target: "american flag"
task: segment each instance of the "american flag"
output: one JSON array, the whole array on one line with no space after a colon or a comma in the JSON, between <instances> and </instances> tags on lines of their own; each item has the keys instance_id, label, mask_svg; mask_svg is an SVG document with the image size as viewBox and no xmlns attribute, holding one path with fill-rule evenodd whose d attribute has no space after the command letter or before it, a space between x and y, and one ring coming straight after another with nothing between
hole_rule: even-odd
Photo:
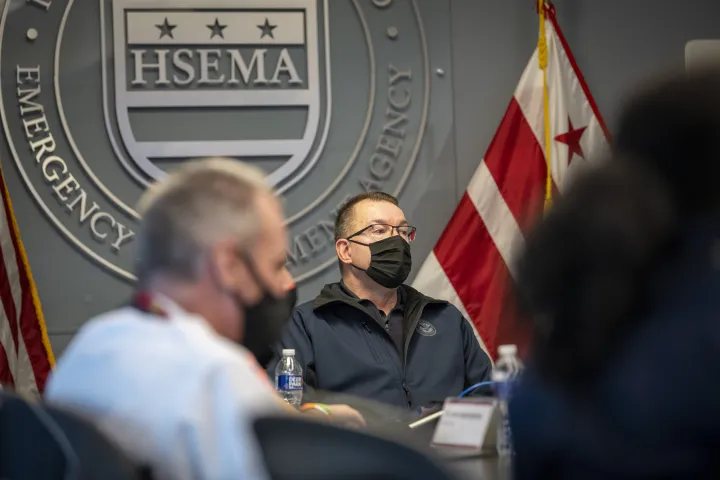
<instances>
[{"instance_id":1,"label":"american flag","mask_svg":"<svg viewBox=\"0 0 720 480\"><path fill-rule=\"evenodd\" d=\"M36 396L42 392L54 361L37 293L20 235L4 177L0 171L0 247L0 301L2 305L0 312L0 384L5 388L12 389L21 395Z\"/></svg>"},{"instance_id":2,"label":"american flag","mask_svg":"<svg viewBox=\"0 0 720 480\"><path fill-rule=\"evenodd\" d=\"M541 2L539 42L521 78L495 136L441 237L419 271L413 286L428 295L449 300L474 324L488 352L495 358L498 345L517 344L521 354L527 351L530 339L529 331L520 320L511 294L515 259L524 246L524 235L542 213L544 204L554 192L561 193L571 177L608 145L609 133L557 21L554 7Z\"/></svg>"}]
</instances>

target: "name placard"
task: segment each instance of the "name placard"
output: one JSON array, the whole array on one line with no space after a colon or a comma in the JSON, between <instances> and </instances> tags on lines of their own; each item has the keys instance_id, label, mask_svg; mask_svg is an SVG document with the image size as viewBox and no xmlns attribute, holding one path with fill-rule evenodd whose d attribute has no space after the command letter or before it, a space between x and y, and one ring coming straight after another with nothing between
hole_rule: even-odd
<instances>
[{"instance_id":1,"label":"name placard","mask_svg":"<svg viewBox=\"0 0 720 480\"><path fill-rule=\"evenodd\" d=\"M433 446L446 447L458 447L464 449L481 452L488 442L489 427L496 424L492 421L495 415L495 401L491 398L449 398L445 401L443 414L436 427L432 442Z\"/></svg>"}]
</instances>

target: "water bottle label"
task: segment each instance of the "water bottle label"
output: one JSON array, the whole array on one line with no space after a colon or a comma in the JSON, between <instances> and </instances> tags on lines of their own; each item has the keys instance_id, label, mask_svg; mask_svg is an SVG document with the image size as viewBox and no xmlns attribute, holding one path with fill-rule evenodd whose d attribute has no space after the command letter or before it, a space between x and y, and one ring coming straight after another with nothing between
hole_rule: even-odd
<instances>
[{"instance_id":1,"label":"water bottle label","mask_svg":"<svg viewBox=\"0 0 720 480\"><path fill-rule=\"evenodd\" d=\"M276 386L278 390L302 390L303 387L302 376L298 375L279 375L277 378Z\"/></svg>"},{"instance_id":2,"label":"water bottle label","mask_svg":"<svg viewBox=\"0 0 720 480\"><path fill-rule=\"evenodd\" d=\"M503 382L507 381L510 377L509 373L501 371L493 371L491 377L493 382Z\"/></svg>"}]
</instances>

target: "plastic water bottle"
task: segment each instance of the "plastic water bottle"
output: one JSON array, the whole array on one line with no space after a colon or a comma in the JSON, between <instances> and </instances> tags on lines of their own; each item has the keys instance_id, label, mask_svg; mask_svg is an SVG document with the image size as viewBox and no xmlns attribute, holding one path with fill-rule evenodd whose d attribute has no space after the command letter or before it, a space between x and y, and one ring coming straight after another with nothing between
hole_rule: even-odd
<instances>
[{"instance_id":1,"label":"plastic water bottle","mask_svg":"<svg viewBox=\"0 0 720 480\"><path fill-rule=\"evenodd\" d=\"M508 402L511 394L512 386L522 369L522 365L520 361L517 357L517 347L514 345L502 345L498 347L499 358L494 367L492 373L492 379L496 395L499 417L497 437L497 449L499 456L508 456L513 453L512 442L508 412Z\"/></svg>"},{"instance_id":2,"label":"plastic water bottle","mask_svg":"<svg viewBox=\"0 0 720 480\"><path fill-rule=\"evenodd\" d=\"M301 406L303 390L302 369L295 358L295 349L284 349L282 352L283 355L275 370L275 377L276 389L280 397L285 401L295 407Z\"/></svg>"}]
</instances>

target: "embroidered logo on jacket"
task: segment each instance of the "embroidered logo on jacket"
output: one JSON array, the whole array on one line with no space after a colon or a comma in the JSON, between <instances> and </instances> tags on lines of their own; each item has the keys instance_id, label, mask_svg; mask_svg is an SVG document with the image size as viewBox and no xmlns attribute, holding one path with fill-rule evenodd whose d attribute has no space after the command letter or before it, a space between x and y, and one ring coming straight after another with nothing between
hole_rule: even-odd
<instances>
[{"instance_id":1,"label":"embroidered logo on jacket","mask_svg":"<svg viewBox=\"0 0 720 480\"><path fill-rule=\"evenodd\" d=\"M430 323L426 321L420 321L416 329L418 333L424 336L428 336L428 337L436 335L436 330L434 326Z\"/></svg>"}]
</instances>

